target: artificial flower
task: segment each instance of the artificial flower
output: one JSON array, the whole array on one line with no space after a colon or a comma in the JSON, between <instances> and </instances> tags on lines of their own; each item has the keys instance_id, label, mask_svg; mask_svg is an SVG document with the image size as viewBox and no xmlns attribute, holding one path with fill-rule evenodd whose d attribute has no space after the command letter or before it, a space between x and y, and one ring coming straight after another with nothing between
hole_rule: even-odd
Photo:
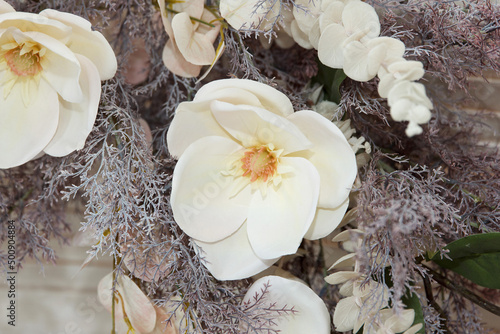
<instances>
[{"instance_id":1,"label":"artificial flower","mask_svg":"<svg viewBox=\"0 0 500 334\"><path fill-rule=\"evenodd\" d=\"M318 42L318 56L321 62L326 65L333 68L343 68L344 63L347 58L344 52L345 47L352 42L362 42L379 36L380 30L380 24L377 13L370 5L360 1L353 1L346 4L342 12L342 19L341 23L336 23L324 24L326 26L322 32Z\"/></svg>"},{"instance_id":2,"label":"artificial flower","mask_svg":"<svg viewBox=\"0 0 500 334\"><path fill-rule=\"evenodd\" d=\"M111 313L114 301L115 325L116 334L127 334L131 333L140 334L178 334L181 320L186 318L182 307L179 307L180 299L175 297L163 306L157 306L152 304L150 300L134 282L127 276L119 275L116 280L114 300L112 297L113 279L113 274L109 273L99 282L98 289L98 298L101 304Z\"/></svg>"},{"instance_id":3,"label":"artificial flower","mask_svg":"<svg viewBox=\"0 0 500 334\"><path fill-rule=\"evenodd\" d=\"M220 56L224 48L224 44L222 42L216 50L213 44L219 35L221 26L216 17L209 10L204 8L204 0L174 1L165 3L165 0L158 1L160 7L163 25L169 39L164 47L162 56L165 66L174 74L185 77L195 77L199 75L204 65L213 65Z\"/></svg>"},{"instance_id":4,"label":"artificial flower","mask_svg":"<svg viewBox=\"0 0 500 334\"><path fill-rule=\"evenodd\" d=\"M219 4L220 15L236 30L258 28L262 30L268 30L274 21L273 19L279 14L280 4L279 2L264 2L257 0L253 0L249 1L245 0L221 0Z\"/></svg>"},{"instance_id":5,"label":"artificial flower","mask_svg":"<svg viewBox=\"0 0 500 334\"><path fill-rule=\"evenodd\" d=\"M101 90L101 81L113 77L117 68L116 58L108 42L99 32L92 31L90 22L72 14L47 9L38 14L17 12L3 0L0 0L0 106L2 112L0 116L0 168L9 168L21 165L34 158L45 154L60 157L82 148L93 126L97 113Z\"/></svg>"},{"instance_id":6,"label":"artificial flower","mask_svg":"<svg viewBox=\"0 0 500 334\"><path fill-rule=\"evenodd\" d=\"M327 119L312 111L305 110L294 113L290 100L286 96L267 85L248 80L226 79L211 82L200 89L192 102L184 102L179 105L168 132L167 140L170 153L179 158L173 174L171 201L174 217L180 227L203 249L207 267L216 278L223 280L249 277L269 267L281 256L295 253L303 238L316 239L326 236L339 224L347 208L349 193L356 176L356 165L354 153L341 131Z\"/></svg>"},{"instance_id":7,"label":"artificial flower","mask_svg":"<svg viewBox=\"0 0 500 334\"><path fill-rule=\"evenodd\" d=\"M408 81L401 81L393 86L388 95L388 103L391 108L391 117L396 121L410 121L406 130L406 134L410 137L422 133L422 128L418 125L426 123L431 119L431 113L430 111L433 107L432 103L426 95L425 88L422 84Z\"/></svg>"},{"instance_id":8,"label":"artificial flower","mask_svg":"<svg viewBox=\"0 0 500 334\"><path fill-rule=\"evenodd\" d=\"M325 304L309 287L302 283L295 280L288 279L277 276L266 276L256 281L248 290L243 300L243 305L251 308L257 303L263 307L270 305L276 310L289 310L281 312L271 325L272 329L277 332L291 334L313 333L318 334L325 334L330 333L330 316ZM242 332L247 332L248 328L248 324L240 322L240 328Z\"/></svg>"},{"instance_id":9,"label":"artificial flower","mask_svg":"<svg viewBox=\"0 0 500 334\"><path fill-rule=\"evenodd\" d=\"M128 276L118 275L116 279L115 292L113 297L113 274L109 273L99 282L98 289L98 298L101 304L111 313L114 304L115 324L118 334L124 334L128 333L132 330L139 334L145 334L150 333L155 329L156 323L156 312L154 307L150 300L142 291Z\"/></svg>"}]
</instances>

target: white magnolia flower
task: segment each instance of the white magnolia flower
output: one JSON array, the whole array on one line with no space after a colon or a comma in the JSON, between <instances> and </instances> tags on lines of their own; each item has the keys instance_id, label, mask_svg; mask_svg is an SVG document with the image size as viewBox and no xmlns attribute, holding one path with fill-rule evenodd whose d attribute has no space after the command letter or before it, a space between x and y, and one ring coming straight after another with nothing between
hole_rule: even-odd
<instances>
[{"instance_id":1,"label":"white magnolia flower","mask_svg":"<svg viewBox=\"0 0 500 334\"><path fill-rule=\"evenodd\" d=\"M301 334L305 333L326 334L330 333L330 316L327 308L323 301L306 285L297 281L276 276L267 276L258 280L250 287L243 300L243 305L250 307L256 303L255 297L263 297L260 306L265 307L271 304L273 309L292 309L295 311L281 312L280 316L273 320L275 324L271 326L273 330L288 334ZM246 333L248 325L244 323L240 323L241 331Z\"/></svg>"},{"instance_id":2,"label":"white magnolia flower","mask_svg":"<svg viewBox=\"0 0 500 334\"><path fill-rule=\"evenodd\" d=\"M36 14L17 12L3 0L0 0L0 111L0 168L8 168L18 166L44 153L54 156L64 156L83 147L86 139L92 128L96 117L100 96L101 81L113 77L117 68L116 58L109 44L99 32L91 31L91 23L80 17L70 14L48 9Z\"/></svg>"},{"instance_id":3,"label":"white magnolia flower","mask_svg":"<svg viewBox=\"0 0 500 334\"><path fill-rule=\"evenodd\" d=\"M219 22L212 12L204 8L204 0L173 1L167 3L167 8L165 5L165 0L159 0L158 3L160 7L163 25L169 39L164 47L162 56L165 66L174 74L185 77L195 77L199 75L204 65L213 65L222 54L224 47L224 43L220 44L216 51L214 47L214 43L220 33L221 26Z\"/></svg>"},{"instance_id":4,"label":"white magnolia flower","mask_svg":"<svg viewBox=\"0 0 500 334\"><path fill-rule=\"evenodd\" d=\"M316 239L328 235L340 222L348 206L348 196L356 175L355 156L342 132L328 120L312 111L301 111L294 113L290 100L280 92L266 85L248 80L229 79L211 82L200 89L192 102L181 103L178 107L167 136L170 153L179 158L173 177L171 199L174 217L179 225L205 252L208 268L217 279L243 279L270 267L280 256L295 253L303 238Z\"/></svg>"}]
</instances>

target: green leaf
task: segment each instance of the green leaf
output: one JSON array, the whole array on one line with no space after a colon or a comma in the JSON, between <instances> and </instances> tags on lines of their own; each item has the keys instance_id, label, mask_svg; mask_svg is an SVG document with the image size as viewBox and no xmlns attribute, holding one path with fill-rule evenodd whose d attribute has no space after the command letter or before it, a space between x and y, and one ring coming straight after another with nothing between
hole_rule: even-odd
<instances>
[{"instance_id":1,"label":"green leaf","mask_svg":"<svg viewBox=\"0 0 500 334\"><path fill-rule=\"evenodd\" d=\"M340 97L339 87L346 77L346 76L342 69L334 69L327 66L318 61L318 74L310 80L314 83L318 83L323 85L323 90L325 95L325 99L334 102L338 104L340 101L341 95Z\"/></svg>"},{"instance_id":2,"label":"green leaf","mask_svg":"<svg viewBox=\"0 0 500 334\"><path fill-rule=\"evenodd\" d=\"M453 271L481 286L496 289L500 289L500 233L485 233L468 236L451 243L443 248L449 250L448 255L450 259L441 258L439 253L435 254L431 259L435 263L442 267Z\"/></svg>"},{"instance_id":3,"label":"green leaf","mask_svg":"<svg viewBox=\"0 0 500 334\"><path fill-rule=\"evenodd\" d=\"M423 312L420 301L417 295L416 294L412 294L409 298L407 295L403 296L402 301L407 307L409 309L413 309L415 313L415 317L412 326L416 325L420 323L422 324L422 328L416 333L425 333L425 325Z\"/></svg>"}]
</instances>

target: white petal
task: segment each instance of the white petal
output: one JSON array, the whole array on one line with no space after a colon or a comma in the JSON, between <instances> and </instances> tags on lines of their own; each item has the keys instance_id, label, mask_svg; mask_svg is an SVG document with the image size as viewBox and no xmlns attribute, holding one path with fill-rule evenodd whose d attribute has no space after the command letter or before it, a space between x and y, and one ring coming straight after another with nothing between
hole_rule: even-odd
<instances>
[{"instance_id":1,"label":"white petal","mask_svg":"<svg viewBox=\"0 0 500 334\"><path fill-rule=\"evenodd\" d=\"M378 16L374 8L368 4L360 1L354 1L346 4L342 13L342 21L348 36L360 33L368 38L374 38L379 36L380 32L380 24Z\"/></svg>"},{"instance_id":2,"label":"white petal","mask_svg":"<svg viewBox=\"0 0 500 334\"><path fill-rule=\"evenodd\" d=\"M304 284L296 281L276 276L266 276L256 281L250 288L245 296L243 301L244 305L253 303L253 298L257 295L261 295L263 290L268 286L263 305L263 307L276 303L273 308L278 309L285 308L290 309L292 308L299 312L284 314L276 319L277 325L275 329L281 333L292 334L302 334L306 333L323 334L330 334L330 316L325 304L311 289Z\"/></svg>"},{"instance_id":3,"label":"white petal","mask_svg":"<svg viewBox=\"0 0 500 334\"><path fill-rule=\"evenodd\" d=\"M287 96L271 86L251 80L245 79L224 79L212 81L200 88L193 101L212 100L213 94L217 94L217 91L228 88L237 88L248 91L250 93L256 96L260 102L260 105L251 104L253 105L267 110L281 116L287 116L293 113L294 110L290 100ZM229 102L235 104L250 104L246 102L235 102L224 100L225 102Z\"/></svg>"},{"instance_id":4,"label":"white petal","mask_svg":"<svg viewBox=\"0 0 500 334\"><path fill-rule=\"evenodd\" d=\"M189 78L198 76L200 74L202 66L193 64L188 62L181 53L172 38L167 41L167 42L163 50L162 57L164 64L170 71L176 75Z\"/></svg>"},{"instance_id":5,"label":"white petal","mask_svg":"<svg viewBox=\"0 0 500 334\"><path fill-rule=\"evenodd\" d=\"M292 36L295 42L305 49L309 49L313 48L313 46L309 40L309 36L299 28L299 27L296 20L293 20L291 24L291 30Z\"/></svg>"},{"instance_id":6,"label":"white petal","mask_svg":"<svg viewBox=\"0 0 500 334\"><path fill-rule=\"evenodd\" d=\"M347 38L347 35L343 26L339 24L329 24L321 34L318 44L318 55L319 59L323 64L332 68L343 68L344 60L343 45Z\"/></svg>"},{"instance_id":7,"label":"white petal","mask_svg":"<svg viewBox=\"0 0 500 334\"><path fill-rule=\"evenodd\" d=\"M355 303L355 297L348 297L340 300L336 305L333 317L333 322L335 326L335 331L342 332L349 331L353 329L356 321L360 314L360 310L359 306Z\"/></svg>"},{"instance_id":8,"label":"white petal","mask_svg":"<svg viewBox=\"0 0 500 334\"><path fill-rule=\"evenodd\" d=\"M328 270L353 267L355 263L356 258L355 260L356 254L354 253L350 253L344 256L343 256L336 261Z\"/></svg>"},{"instance_id":9,"label":"white petal","mask_svg":"<svg viewBox=\"0 0 500 334\"><path fill-rule=\"evenodd\" d=\"M320 195L318 206L322 208L337 208L343 204L348 197L357 173L357 169L355 155L340 129L331 122L322 116L312 111L300 111L286 118L295 124L306 136L314 145L307 150L314 152L312 156L307 159L313 163L319 173L321 182Z\"/></svg>"},{"instance_id":10,"label":"white petal","mask_svg":"<svg viewBox=\"0 0 500 334\"><path fill-rule=\"evenodd\" d=\"M19 82L15 84L6 98L4 96L4 87L0 86L0 123L2 126L2 131L0 131L0 168L9 168L21 165L38 155L49 142L56 131L58 123L59 113L59 103L57 94L45 80L40 80L37 88L34 83L29 86L36 89L29 92L29 104L25 105L23 102L23 89L29 89L24 84Z\"/></svg>"},{"instance_id":11,"label":"white petal","mask_svg":"<svg viewBox=\"0 0 500 334\"><path fill-rule=\"evenodd\" d=\"M342 14L345 4L341 1L333 1L327 6L319 18L319 23L320 31L323 32L327 26L333 23L342 24ZM323 7L323 2L322 5Z\"/></svg>"},{"instance_id":12,"label":"white petal","mask_svg":"<svg viewBox=\"0 0 500 334\"><path fill-rule=\"evenodd\" d=\"M356 279L360 277L360 275L358 272L350 271L340 271L335 273L328 275L330 276L325 277L325 281L330 284L335 285L344 283L350 280Z\"/></svg>"},{"instance_id":13,"label":"white petal","mask_svg":"<svg viewBox=\"0 0 500 334\"><path fill-rule=\"evenodd\" d=\"M398 83L391 89L388 95L388 102L391 107L394 102L396 102L401 99L407 99L417 104L421 104L429 109L432 109L432 103L427 96L425 91L425 87L423 84L407 81L406 80Z\"/></svg>"},{"instance_id":14,"label":"white petal","mask_svg":"<svg viewBox=\"0 0 500 334\"><path fill-rule=\"evenodd\" d=\"M178 13L172 20L172 27L176 44L181 53L186 60L186 61L195 65L208 65L212 63L215 58L215 50L213 44L214 41L206 37L206 36L195 31L195 27L188 14L186 13Z\"/></svg>"},{"instance_id":15,"label":"white petal","mask_svg":"<svg viewBox=\"0 0 500 334\"><path fill-rule=\"evenodd\" d=\"M378 45L372 48L366 47L368 46L356 40L345 45L344 52L344 71L347 76L356 81L365 82L370 80L375 77L386 54L386 51L383 45Z\"/></svg>"},{"instance_id":16,"label":"white petal","mask_svg":"<svg viewBox=\"0 0 500 334\"><path fill-rule=\"evenodd\" d=\"M134 282L127 276L118 276L115 288L119 295L115 303L115 316L119 319L124 319L123 308L133 328L140 333L149 333L154 329L156 322L156 312L150 300ZM103 278L99 283L98 288L98 298L102 305L110 312L112 311L112 287L113 283L112 272Z\"/></svg>"},{"instance_id":17,"label":"white petal","mask_svg":"<svg viewBox=\"0 0 500 334\"><path fill-rule=\"evenodd\" d=\"M256 8L256 5L261 1L255 0L221 0L219 7L221 16L234 28L237 30L243 29L258 28L260 22L263 20L267 10L269 10L269 6L266 3Z\"/></svg>"},{"instance_id":18,"label":"white petal","mask_svg":"<svg viewBox=\"0 0 500 334\"><path fill-rule=\"evenodd\" d=\"M184 102L178 105L175 115L169 127L167 135L167 143L169 151L171 155L178 158L183 154L187 147L197 140L207 136L217 136L229 138L227 134L217 122L209 108L210 104L209 101L196 102Z\"/></svg>"},{"instance_id":19,"label":"white petal","mask_svg":"<svg viewBox=\"0 0 500 334\"><path fill-rule=\"evenodd\" d=\"M35 31L22 32L19 30L10 30L12 37L19 43L29 41L43 46L48 50L40 60L40 64L43 69L40 73L62 98L70 102L81 102L83 98L83 94L78 81L80 74L80 65L74 53L61 42L45 34ZM2 35L1 39L8 38L8 32Z\"/></svg>"},{"instance_id":20,"label":"white petal","mask_svg":"<svg viewBox=\"0 0 500 334\"><path fill-rule=\"evenodd\" d=\"M358 234L362 234L365 233L361 230L357 229L351 229L343 231L335 236L332 240L334 242L344 242L351 241L351 237L354 233L354 235Z\"/></svg>"},{"instance_id":21,"label":"white petal","mask_svg":"<svg viewBox=\"0 0 500 334\"><path fill-rule=\"evenodd\" d=\"M2 14L11 12L15 12L15 9L9 4L5 1L4 0L0 0L0 14Z\"/></svg>"},{"instance_id":22,"label":"white petal","mask_svg":"<svg viewBox=\"0 0 500 334\"><path fill-rule=\"evenodd\" d=\"M212 242L220 240L234 233L243 223L246 218L251 197L249 189L244 189L234 196L233 177L221 175L223 171L227 171L235 159L234 154L243 148L231 139L219 137L205 137L195 142L189 146L179 160L174 170L172 183L171 200L172 210L176 221L183 231L193 238L207 242Z\"/></svg>"},{"instance_id":23,"label":"white petal","mask_svg":"<svg viewBox=\"0 0 500 334\"><path fill-rule=\"evenodd\" d=\"M96 67L99 72L100 80L106 80L111 78L115 75L117 68L117 61L114 52L109 43L101 33L96 31L92 31L90 22L76 15L71 14L50 9L46 9L39 13L41 15L59 21L72 28L72 33L69 42L69 48L74 52L82 55L89 59Z\"/></svg>"},{"instance_id":24,"label":"white petal","mask_svg":"<svg viewBox=\"0 0 500 334\"><path fill-rule=\"evenodd\" d=\"M310 144L309 140L303 134L294 124L285 118L272 113L264 109L246 105L235 105L220 101L213 101L210 105L213 115L222 128L237 140L245 147L251 147L260 145L273 144L276 149L283 149L283 156L292 152L300 151L308 148Z\"/></svg>"},{"instance_id":25,"label":"white petal","mask_svg":"<svg viewBox=\"0 0 500 334\"><path fill-rule=\"evenodd\" d=\"M414 321L415 313L416 312L412 309L405 309L399 316L395 314L391 317L386 320L384 325L395 333L399 333L404 331L410 328Z\"/></svg>"},{"instance_id":26,"label":"white petal","mask_svg":"<svg viewBox=\"0 0 500 334\"><path fill-rule=\"evenodd\" d=\"M422 322L417 324L411 327L402 334L416 334L423 326Z\"/></svg>"},{"instance_id":27,"label":"white petal","mask_svg":"<svg viewBox=\"0 0 500 334\"><path fill-rule=\"evenodd\" d=\"M282 175L282 182L276 187L269 186L265 198L259 191L254 195L249 209L247 222L249 239L253 249L259 257L269 259L295 253L298 248L314 217L319 191L319 177L316 170L312 164L303 158L281 158L280 163L288 167L292 172Z\"/></svg>"},{"instance_id":28,"label":"white petal","mask_svg":"<svg viewBox=\"0 0 500 334\"><path fill-rule=\"evenodd\" d=\"M295 0L293 8L293 15L298 28L303 32L306 37L308 35L317 17L321 14L321 10L320 5L321 1L299 0Z\"/></svg>"},{"instance_id":29,"label":"white petal","mask_svg":"<svg viewBox=\"0 0 500 334\"><path fill-rule=\"evenodd\" d=\"M314 240L322 238L328 235L338 227L342 220L348 207L349 203L349 198L344 203L337 208L333 209L327 209L318 207L316 214L312 223L304 238L310 240Z\"/></svg>"},{"instance_id":30,"label":"white petal","mask_svg":"<svg viewBox=\"0 0 500 334\"><path fill-rule=\"evenodd\" d=\"M62 42L63 43L67 42L71 31L70 27L56 20L54 20L41 16L37 14L21 12L10 12L0 15L0 30L6 29L10 27L15 27L24 32L29 31L36 31L45 34Z\"/></svg>"},{"instance_id":31,"label":"white petal","mask_svg":"<svg viewBox=\"0 0 500 334\"><path fill-rule=\"evenodd\" d=\"M60 100L59 124L56 132L49 144L45 147L44 152L53 156L64 156L76 150L83 148L86 139L92 130L97 114L101 91L101 85L99 73L93 63L85 57L80 55L76 55L80 63L82 69L79 82L83 90L84 100L80 103L72 103Z\"/></svg>"},{"instance_id":32,"label":"white petal","mask_svg":"<svg viewBox=\"0 0 500 334\"><path fill-rule=\"evenodd\" d=\"M194 240L196 244L202 248L203 252L201 256L205 258L207 262L204 264L214 277L219 280L231 280L244 279L252 276L266 269L274 264L280 258L268 259L262 259L257 256L249 243L247 231L247 225L245 222L235 233L224 239L211 243L202 242L198 240Z\"/></svg>"}]
</instances>

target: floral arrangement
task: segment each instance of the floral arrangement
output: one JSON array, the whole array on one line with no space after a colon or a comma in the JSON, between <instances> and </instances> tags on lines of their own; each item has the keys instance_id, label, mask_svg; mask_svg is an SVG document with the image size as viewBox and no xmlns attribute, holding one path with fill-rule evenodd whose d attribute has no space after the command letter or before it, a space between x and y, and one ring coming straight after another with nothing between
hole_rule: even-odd
<instances>
[{"instance_id":1,"label":"floral arrangement","mask_svg":"<svg viewBox=\"0 0 500 334\"><path fill-rule=\"evenodd\" d=\"M0 0L0 241L7 246L11 221L16 229L16 263L19 269L27 257L43 262L57 260L48 240L63 240L67 204L83 204L85 217L79 230L93 239L82 267L101 256L112 256L113 266L96 288L100 303L110 312L111 334L186 333L335 333L342 332L384 334L447 333L488 333L488 326L482 323L480 307L500 316L500 152L498 100L494 85L500 72L500 5L494 1L284 0L178 0L128 1ZM9 271L9 253L2 248L0 258L4 273Z\"/></svg>"}]
</instances>

